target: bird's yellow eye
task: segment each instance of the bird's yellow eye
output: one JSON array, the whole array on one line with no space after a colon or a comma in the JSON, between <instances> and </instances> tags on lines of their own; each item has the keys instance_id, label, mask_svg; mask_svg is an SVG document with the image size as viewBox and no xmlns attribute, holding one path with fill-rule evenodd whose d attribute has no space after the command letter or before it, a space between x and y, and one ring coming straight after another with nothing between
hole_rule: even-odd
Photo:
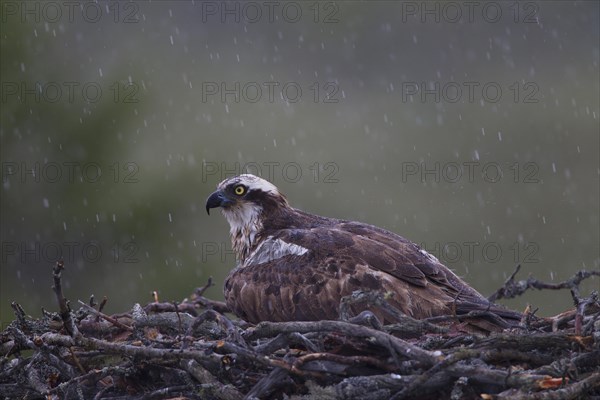
<instances>
[{"instance_id":1,"label":"bird's yellow eye","mask_svg":"<svg viewBox=\"0 0 600 400\"><path fill-rule=\"evenodd\" d=\"M234 193L239 196L245 195L246 189L243 185L239 185L234 188Z\"/></svg>"}]
</instances>

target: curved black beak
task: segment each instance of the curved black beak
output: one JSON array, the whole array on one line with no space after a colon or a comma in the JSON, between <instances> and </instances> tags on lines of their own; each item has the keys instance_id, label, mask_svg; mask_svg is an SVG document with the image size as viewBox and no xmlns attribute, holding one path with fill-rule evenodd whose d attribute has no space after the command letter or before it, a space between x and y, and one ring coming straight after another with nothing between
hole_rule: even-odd
<instances>
[{"instance_id":1,"label":"curved black beak","mask_svg":"<svg viewBox=\"0 0 600 400\"><path fill-rule=\"evenodd\" d=\"M216 191L213 193L207 198L206 203L206 208L207 214L210 214L210 209L213 208L222 207L227 205L231 203L231 201L220 191Z\"/></svg>"}]
</instances>

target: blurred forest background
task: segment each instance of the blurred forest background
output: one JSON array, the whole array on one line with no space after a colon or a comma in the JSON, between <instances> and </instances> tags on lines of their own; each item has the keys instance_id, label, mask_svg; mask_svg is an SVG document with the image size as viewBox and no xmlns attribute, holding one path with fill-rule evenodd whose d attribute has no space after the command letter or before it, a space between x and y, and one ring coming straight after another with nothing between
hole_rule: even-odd
<instances>
[{"instance_id":1,"label":"blurred forest background","mask_svg":"<svg viewBox=\"0 0 600 400\"><path fill-rule=\"evenodd\" d=\"M11 301L17 301L32 315L56 308L51 288L51 266L58 257L65 259L64 292L71 300L108 297L107 313L125 311L135 302L147 303L156 289L161 300L181 300L213 275L216 286L206 295L221 300L223 280L235 263L230 247L227 222L217 213L207 217L203 202L221 179L247 170L272 180L298 208L317 214L362 221L389 229L423 245L486 296L499 287L519 262L523 265L522 274L557 283L581 269L599 269L599 92L599 2L449 2L141 2L70 2L2 1L1 30L1 243L0 323L12 321ZM545 316L572 306L569 292L533 292L505 304L522 310L529 302ZM583 285L584 294L599 287L597 278Z\"/></svg>"}]
</instances>

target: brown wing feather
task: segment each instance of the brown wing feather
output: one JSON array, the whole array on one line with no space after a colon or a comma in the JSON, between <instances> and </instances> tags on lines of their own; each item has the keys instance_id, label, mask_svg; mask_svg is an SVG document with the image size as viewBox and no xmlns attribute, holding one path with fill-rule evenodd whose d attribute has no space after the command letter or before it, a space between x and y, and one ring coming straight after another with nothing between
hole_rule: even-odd
<instances>
[{"instance_id":1,"label":"brown wing feather","mask_svg":"<svg viewBox=\"0 0 600 400\"><path fill-rule=\"evenodd\" d=\"M276 236L287 242L296 244L315 252L317 262L320 257L331 255L339 256L345 255L351 258L355 263L368 265L375 269L382 271L404 281L416 286L425 287L432 283L439 285L451 296L474 300L484 300L483 296L465 283L450 270L431 256L422 252L420 247L408 240L396 234L371 225L355 222L341 221L334 225L305 229L279 230Z\"/></svg>"},{"instance_id":2,"label":"brown wing feather","mask_svg":"<svg viewBox=\"0 0 600 400\"><path fill-rule=\"evenodd\" d=\"M233 270L226 281L225 288L226 301L235 313L246 320L254 323L265 320L278 321L335 319L339 318L339 304L342 297L349 295L356 290L371 290L391 294L390 303L406 314L418 318L450 313L454 311L460 314L475 310L486 310L491 306L483 296L466 284L446 267L424 252L415 244L400 236L370 225L344 221L323 224L321 219L320 224L306 228L281 229L266 231L264 235L309 249L304 255L287 255L258 264L244 265ZM359 306L354 308L355 312L363 311ZM384 317L373 309L379 317ZM503 313L510 318L515 316Z\"/></svg>"},{"instance_id":3,"label":"brown wing feather","mask_svg":"<svg viewBox=\"0 0 600 400\"><path fill-rule=\"evenodd\" d=\"M464 282L445 266L422 251L420 247L414 243L396 234L371 225L355 222L345 222L340 224L340 229L347 231L360 236L368 238L376 242L381 243L392 249L396 263L408 263L416 268L430 281L442 286L450 295L464 298L477 299L483 299L483 296ZM401 279L405 279L402 275L402 271L396 269L389 271L385 271ZM376 268L382 264L373 263L372 265Z\"/></svg>"},{"instance_id":4,"label":"brown wing feather","mask_svg":"<svg viewBox=\"0 0 600 400\"><path fill-rule=\"evenodd\" d=\"M315 256L315 261L328 256L338 257L344 256L356 263L370 264L373 268L383 271L417 286L427 286L426 276L422 270L415 265L412 253L413 249L408 247L404 243L396 242L396 246L392 246L380 240L346 230L343 225L338 226L313 228L308 230L302 230L302 234L298 235L297 230L284 230L278 232L277 237L289 243L297 244L310 250Z\"/></svg>"},{"instance_id":5,"label":"brown wing feather","mask_svg":"<svg viewBox=\"0 0 600 400\"><path fill-rule=\"evenodd\" d=\"M338 277L339 271L328 268L308 267L299 262L302 256L286 256L276 260L262 264L256 264L234 269L226 280L225 285L225 295L228 306L238 315L248 321L254 323L265 320L275 321L337 319L339 315L338 308L342 290Z\"/></svg>"}]
</instances>

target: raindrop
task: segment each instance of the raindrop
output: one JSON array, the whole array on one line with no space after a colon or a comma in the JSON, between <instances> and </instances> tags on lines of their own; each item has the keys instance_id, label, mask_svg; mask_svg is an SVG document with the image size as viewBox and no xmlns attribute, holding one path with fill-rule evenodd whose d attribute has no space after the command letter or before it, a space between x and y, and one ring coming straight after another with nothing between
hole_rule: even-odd
<instances>
[{"instance_id":1,"label":"raindrop","mask_svg":"<svg viewBox=\"0 0 600 400\"><path fill-rule=\"evenodd\" d=\"M100 78L101 77L103 77L103 73L102 68L99 68L98 70Z\"/></svg>"},{"instance_id":2,"label":"raindrop","mask_svg":"<svg viewBox=\"0 0 600 400\"><path fill-rule=\"evenodd\" d=\"M171 213L168 213L168 216L169 222L174 222L172 221L172 217Z\"/></svg>"},{"instance_id":3,"label":"raindrop","mask_svg":"<svg viewBox=\"0 0 600 400\"><path fill-rule=\"evenodd\" d=\"M474 156L476 160L479 160L480 159L479 155L478 150L475 150L474 152Z\"/></svg>"},{"instance_id":4,"label":"raindrop","mask_svg":"<svg viewBox=\"0 0 600 400\"><path fill-rule=\"evenodd\" d=\"M174 40L172 35L170 35L170 39L171 45L174 45Z\"/></svg>"},{"instance_id":5,"label":"raindrop","mask_svg":"<svg viewBox=\"0 0 600 400\"><path fill-rule=\"evenodd\" d=\"M44 208L49 208L49 200L47 198L43 198L43 204Z\"/></svg>"},{"instance_id":6,"label":"raindrop","mask_svg":"<svg viewBox=\"0 0 600 400\"><path fill-rule=\"evenodd\" d=\"M502 141L502 134L499 130L498 132L498 140L501 141Z\"/></svg>"},{"instance_id":7,"label":"raindrop","mask_svg":"<svg viewBox=\"0 0 600 400\"><path fill-rule=\"evenodd\" d=\"M477 192L477 194L475 196L477 200L477 205L478 203L480 208L481 207L485 206L485 200L483 200L483 194L481 192Z\"/></svg>"},{"instance_id":8,"label":"raindrop","mask_svg":"<svg viewBox=\"0 0 600 400\"><path fill-rule=\"evenodd\" d=\"M555 174L556 172L556 166L554 162L552 164L552 169Z\"/></svg>"}]
</instances>

